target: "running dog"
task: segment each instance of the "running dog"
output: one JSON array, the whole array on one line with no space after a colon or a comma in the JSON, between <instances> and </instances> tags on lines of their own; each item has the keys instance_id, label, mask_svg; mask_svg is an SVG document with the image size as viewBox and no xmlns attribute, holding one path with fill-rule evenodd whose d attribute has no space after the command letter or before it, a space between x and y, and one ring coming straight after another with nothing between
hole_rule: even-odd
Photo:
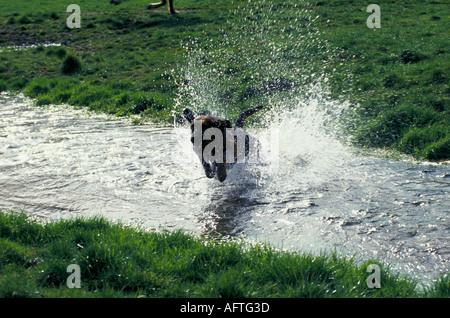
<instances>
[{"instance_id":1,"label":"running dog","mask_svg":"<svg viewBox=\"0 0 450 318\"><path fill-rule=\"evenodd\" d=\"M249 158L257 158L259 154L259 142L243 130L244 121L264 107L259 106L241 112L233 129L232 124L229 120L216 118L209 115L205 115L195 116L191 110L186 108L183 113L185 118L191 125L191 141L194 146L194 150L200 159L204 170L208 178L213 178L217 175L218 181L223 182L227 177L227 169L232 168L234 164L248 162Z\"/></svg>"}]
</instances>

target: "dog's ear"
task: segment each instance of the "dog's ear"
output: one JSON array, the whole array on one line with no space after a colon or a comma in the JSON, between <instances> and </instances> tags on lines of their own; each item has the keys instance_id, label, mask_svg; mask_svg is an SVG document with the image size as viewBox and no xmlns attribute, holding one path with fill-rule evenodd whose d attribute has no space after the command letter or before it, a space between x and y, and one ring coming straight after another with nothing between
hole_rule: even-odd
<instances>
[{"instance_id":1,"label":"dog's ear","mask_svg":"<svg viewBox=\"0 0 450 318\"><path fill-rule=\"evenodd\" d=\"M253 108L245 110L246 111L241 112L236 122L235 127L239 128L243 128L244 122L247 118L254 114L258 111L264 107L262 106L258 106Z\"/></svg>"},{"instance_id":2,"label":"dog's ear","mask_svg":"<svg viewBox=\"0 0 450 318\"><path fill-rule=\"evenodd\" d=\"M187 121L192 124L195 118L195 116L193 112L188 108L186 108L183 113L184 116Z\"/></svg>"}]
</instances>

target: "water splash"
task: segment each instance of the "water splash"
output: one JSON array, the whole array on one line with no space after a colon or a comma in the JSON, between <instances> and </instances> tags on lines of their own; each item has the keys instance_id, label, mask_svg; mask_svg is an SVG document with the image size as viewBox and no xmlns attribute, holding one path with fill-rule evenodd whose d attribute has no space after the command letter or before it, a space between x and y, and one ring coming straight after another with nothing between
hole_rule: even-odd
<instances>
[{"instance_id":1,"label":"water splash","mask_svg":"<svg viewBox=\"0 0 450 318\"><path fill-rule=\"evenodd\" d=\"M353 151L344 145L348 138L342 124L342 117L348 117L350 104L331 100L326 86L327 78L321 71L313 68L314 63L309 62L321 56L330 57L333 53L326 43L318 39L319 32L313 22L318 18L311 15L310 5L305 2L279 3L269 0L264 0L239 8L233 14L233 21L242 20L242 23L228 23L220 29L220 37L192 39L185 44L186 54L184 64L180 66L179 92L174 110L175 136L181 149L186 140L180 130L183 124L177 124L176 117L184 107L189 107L196 113L206 113L233 120L241 110L261 104L265 106L265 113L252 124L247 126L247 130L260 141L265 155L263 164L258 167L259 183L269 175L273 176L272 181L280 180L281 184L286 177L302 180L312 180L321 176L329 176L340 173L336 168ZM185 152L176 155L181 158L189 158L191 164L198 160ZM298 168L308 166L308 169Z\"/></svg>"},{"instance_id":2,"label":"water splash","mask_svg":"<svg viewBox=\"0 0 450 318\"><path fill-rule=\"evenodd\" d=\"M223 26L221 42L193 40L186 45L186 63L181 67L184 79L181 83L176 109L187 106L198 112L204 112L230 119L243 109L258 104L266 105L268 110L246 129L259 139L267 155L261 165L233 171L226 184L207 186L209 195L201 206L201 220L206 232L227 235L244 235L290 249L309 251L338 250L345 254L357 254L360 259L377 258L394 263L396 267L418 278L417 271L427 268L442 272L448 271L448 236L439 243L434 239L427 241L437 226L440 238L444 230L448 232L448 219L439 213L439 222L432 221L434 213L450 208L444 198L449 189L448 183L437 176L449 166L433 170L433 180L423 179L420 171L427 168L414 166L402 161L387 161L368 156L360 156L352 146L344 124L353 114L349 103L331 100L327 88L327 76L317 67L319 58L325 63L337 52L320 39L308 6L297 7L294 3L280 4L267 0L235 11L246 23ZM176 126L178 144L189 144L183 135L188 133L183 125ZM426 197L424 206L416 205L416 197ZM423 236L417 236L410 226L423 230ZM402 182L403 178L416 180L413 185ZM422 189L423 182L430 182L431 188ZM188 147L184 153L185 158L193 150ZM425 228L430 221L434 229ZM298 15L293 15L291 10L298 10ZM199 160L193 156L193 166ZM444 254L435 253L440 249Z\"/></svg>"},{"instance_id":3,"label":"water splash","mask_svg":"<svg viewBox=\"0 0 450 318\"><path fill-rule=\"evenodd\" d=\"M302 1L281 4L271 0L250 2L244 7L239 8L232 12L234 22L228 22L221 26L216 35L205 35L191 40L184 44L186 52L186 58L180 66L181 71L178 80L179 92L174 112L180 112L184 106L199 112L205 112L224 117L236 117L239 111L260 104L266 105L272 109L277 109L279 102L292 103L292 97L310 91L308 86L327 82L321 68L310 62L319 59L329 59L333 52L324 41L319 40L319 32L313 21L318 17L311 17L310 5Z\"/></svg>"}]
</instances>

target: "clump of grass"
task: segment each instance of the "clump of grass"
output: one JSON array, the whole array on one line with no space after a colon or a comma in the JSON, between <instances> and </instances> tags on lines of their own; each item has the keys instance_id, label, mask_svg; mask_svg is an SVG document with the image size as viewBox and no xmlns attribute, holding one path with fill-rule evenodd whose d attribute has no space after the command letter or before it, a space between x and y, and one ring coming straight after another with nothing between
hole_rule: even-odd
<instances>
[{"instance_id":1,"label":"clump of grass","mask_svg":"<svg viewBox=\"0 0 450 318\"><path fill-rule=\"evenodd\" d=\"M417 157L424 157L436 160L442 159L445 152L449 150L448 145L448 141L450 138L450 129L449 129L441 124L437 124L420 128L418 127L414 127L404 134L401 140L400 139L399 149L405 153L413 155Z\"/></svg>"},{"instance_id":2,"label":"clump of grass","mask_svg":"<svg viewBox=\"0 0 450 318\"><path fill-rule=\"evenodd\" d=\"M8 86L6 82L4 80L0 79L0 92L6 91L8 90Z\"/></svg>"},{"instance_id":3,"label":"clump of grass","mask_svg":"<svg viewBox=\"0 0 450 318\"><path fill-rule=\"evenodd\" d=\"M28 24L32 23L32 20L27 16L23 16L17 21L21 24Z\"/></svg>"},{"instance_id":4,"label":"clump of grass","mask_svg":"<svg viewBox=\"0 0 450 318\"><path fill-rule=\"evenodd\" d=\"M13 78L12 79L10 82L9 89L13 91L20 91L25 88L29 81L27 78L19 76L17 76Z\"/></svg>"},{"instance_id":5,"label":"clump of grass","mask_svg":"<svg viewBox=\"0 0 450 318\"><path fill-rule=\"evenodd\" d=\"M63 72L62 73L67 75L72 74L80 70L81 68L81 63L79 59L75 55L71 54L70 54L64 59L61 70Z\"/></svg>"},{"instance_id":6,"label":"clump of grass","mask_svg":"<svg viewBox=\"0 0 450 318\"><path fill-rule=\"evenodd\" d=\"M54 11L52 13L51 11L50 17L54 20L55 20L59 19L59 15Z\"/></svg>"},{"instance_id":7,"label":"clump of grass","mask_svg":"<svg viewBox=\"0 0 450 318\"><path fill-rule=\"evenodd\" d=\"M427 145L425 149L423 151L423 155L427 158L431 159L432 160L443 160L447 159L450 152L450 136L447 135L447 137L443 138L436 142L430 145Z\"/></svg>"},{"instance_id":8,"label":"clump of grass","mask_svg":"<svg viewBox=\"0 0 450 318\"><path fill-rule=\"evenodd\" d=\"M58 58L62 58L66 56L67 53L65 48L63 47L49 47L47 50L46 55L51 56L57 56Z\"/></svg>"},{"instance_id":9,"label":"clump of grass","mask_svg":"<svg viewBox=\"0 0 450 318\"><path fill-rule=\"evenodd\" d=\"M416 63L422 60L427 57L425 55L414 51L409 50L406 50L402 51L400 56L402 63L406 64L411 63Z\"/></svg>"},{"instance_id":10,"label":"clump of grass","mask_svg":"<svg viewBox=\"0 0 450 318\"><path fill-rule=\"evenodd\" d=\"M374 118L363 126L359 128L357 133L355 135L355 141L362 145L368 145L373 147L394 146L408 132L415 127L420 129L439 122L440 116L438 112L430 108L420 108L407 104L400 104L388 110L383 111L380 115ZM401 149L410 153L409 148L404 146L408 143L403 142ZM436 129L443 128L440 124Z\"/></svg>"},{"instance_id":11,"label":"clump of grass","mask_svg":"<svg viewBox=\"0 0 450 318\"><path fill-rule=\"evenodd\" d=\"M135 297L139 296L158 297L360 297L449 297L448 279L441 278L424 293L417 290L417 282L393 273L385 266L373 260L358 266L350 259L333 254L325 255L300 254L279 251L265 245L248 246L236 241L218 241L196 238L180 231L159 233L151 232L108 221L102 218L62 220L41 224L22 213L0 213L0 294L7 297ZM382 270L382 289L369 289L365 283L368 276L366 271L368 264L378 264ZM66 284L68 276L67 266L74 263L80 267L81 289L69 289Z\"/></svg>"},{"instance_id":12,"label":"clump of grass","mask_svg":"<svg viewBox=\"0 0 450 318\"><path fill-rule=\"evenodd\" d=\"M37 96L42 94L46 94L50 91L52 84L50 80L48 78L44 77L39 77L31 82L26 88L24 92L26 95L32 98L36 98Z\"/></svg>"},{"instance_id":13,"label":"clump of grass","mask_svg":"<svg viewBox=\"0 0 450 318\"><path fill-rule=\"evenodd\" d=\"M448 78L445 74L441 69L437 69L432 72L431 81L431 83L438 84L444 84L446 83Z\"/></svg>"}]
</instances>

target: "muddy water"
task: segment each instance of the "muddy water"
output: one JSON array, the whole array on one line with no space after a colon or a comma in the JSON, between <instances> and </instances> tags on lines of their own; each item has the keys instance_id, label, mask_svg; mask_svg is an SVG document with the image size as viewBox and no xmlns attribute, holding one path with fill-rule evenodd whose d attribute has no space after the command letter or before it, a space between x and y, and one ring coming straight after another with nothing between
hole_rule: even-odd
<instances>
[{"instance_id":1,"label":"muddy water","mask_svg":"<svg viewBox=\"0 0 450 318\"><path fill-rule=\"evenodd\" d=\"M206 179L190 143L188 126L158 127L152 125L134 126L127 122L62 106L36 107L28 100L19 96L0 95L0 208L23 208L28 213L39 218L59 218L100 215L141 225L149 229L184 229L195 234L214 234L244 237L287 249L317 252L333 250L362 259L377 258L414 277L429 279L450 270L450 227L449 214L450 166L388 159L358 154L322 129L324 121L334 117L332 110L337 108L317 98L306 101L297 101L295 109L283 113L263 129L250 131L261 140L267 154L263 163L233 169L225 183Z\"/></svg>"}]
</instances>

